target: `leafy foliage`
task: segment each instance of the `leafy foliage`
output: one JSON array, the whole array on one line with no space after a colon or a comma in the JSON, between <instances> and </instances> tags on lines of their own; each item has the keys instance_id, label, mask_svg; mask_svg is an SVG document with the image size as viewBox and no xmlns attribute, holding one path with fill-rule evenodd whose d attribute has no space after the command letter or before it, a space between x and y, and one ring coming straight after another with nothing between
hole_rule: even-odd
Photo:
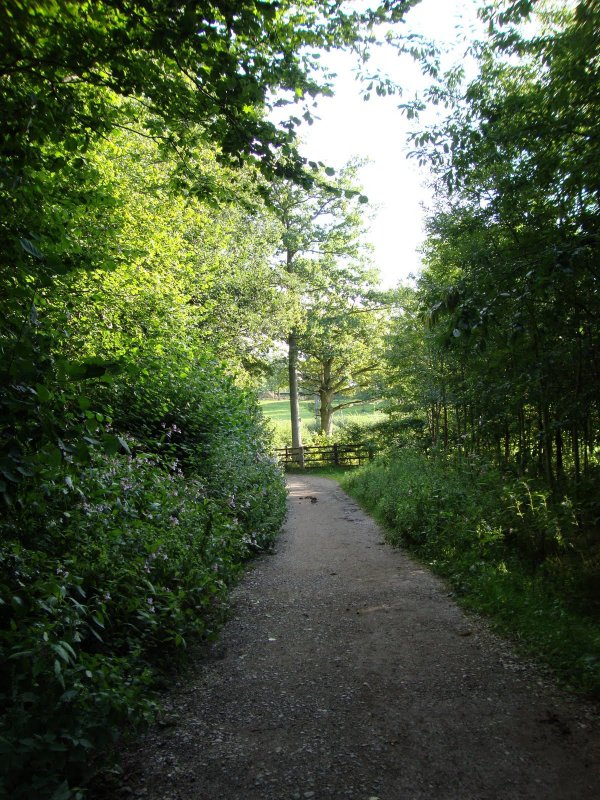
<instances>
[{"instance_id":1,"label":"leafy foliage","mask_svg":"<svg viewBox=\"0 0 600 800\"><path fill-rule=\"evenodd\" d=\"M511 478L480 460L451 461L443 457L432 458L408 448L399 455L388 457L342 476L341 484L386 525L389 541L406 546L451 583L456 597L469 608L489 615L497 628L513 637L523 650L547 662L570 686L597 695L600 691L600 642L597 595L598 563L588 555L587 522L578 519L568 498L556 503L542 483Z\"/></svg>"},{"instance_id":2,"label":"leafy foliage","mask_svg":"<svg viewBox=\"0 0 600 800\"><path fill-rule=\"evenodd\" d=\"M436 194L423 250L424 268L415 288L402 288L387 352L388 460L348 480L352 490L392 528L391 539L406 544L449 579L466 604L490 614L499 626L530 650L544 656L565 679L598 693L598 458L599 406L597 371L598 262L600 221L597 126L600 10L597 1L555 5L498 0L482 10L489 27L488 38L473 48L479 59L479 76L462 86L459 69L439 77L428 98L446 107L442 122L414 133L415 157L431 167ZM537 26L523 27L518 23L533 10L540 9Z\"/></svg>"},{"instance_id":3,"label":"leafy foliage","mask_svg":"<svg viewBox=\"0 0 600 800\"><path fill-rule=\"evenodd\" d=\"M423 360L428 359L427 415L432 441L480 452L487 451L498 461L515 466L521 473L542 473L548 486L558 488L570 475L577 483L596 460L598 424L597 337L597 271L599 218L596 126L599 4L583 2L568 10L542 12L540 33L528 38L510 22L530 9L531 4L498 4L488 9L491 37L480 46L480 73L459 98L457 86L448 86L442 95L451 108L444 123L414 136L419 158L431 162L437 182L437 208L430 218L425 253L425 269L417 292L421 316L427 327Z\"/></svg>"},{"instance_id":4,"label":"leafy foliage","mask_svg":"<svg viewBox=\"0 0 600 800\"><path fill-rule=\"evenodd\" d=\"M2 522L0 637L3 693L0 742L5 770L3 789L12 797L50 796L54 790L67 796L89 778L88 760L112 744L125 725L136 725L148 718L154 708L148 692L160 670L171 666L192 636L212 637L223 617L227 588L250 553L268 547L280 526L285 506L285 493L279 470L260 442L264 434L250 400L213 364L206 363L197 382L179 386L179 409L176 383L155 372L153 393L148 390L129 411L130 430L139 422L136 438L124 443L136 454L119 456L94 454L76 477L51 475L40 484L32 481L24 487L22 501ZM160 390L179 424L157 419ZM162 436L153 430L152 410Z\"/></svg>"}]
</instances>

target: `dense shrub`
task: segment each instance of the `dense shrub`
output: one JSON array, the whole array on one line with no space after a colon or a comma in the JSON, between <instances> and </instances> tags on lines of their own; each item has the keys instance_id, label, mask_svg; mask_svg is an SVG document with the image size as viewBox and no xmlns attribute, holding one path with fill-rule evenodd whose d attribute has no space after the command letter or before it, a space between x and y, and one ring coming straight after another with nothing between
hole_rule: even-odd
<instances>
[{"instance_id":1,"label":"dense shrub","mask_svg":"<svg viewBox=\"0 0 600 800\"><path fill-rule=\"evenodd\" d=\"M67 464L49 478L22 482L19 498L0 524L0 759L2 763L0 794L19 800L32 797L59 800L79 796L94 770L123 731L145 722L155 712L152 689L161 673L179 662L191 637L211 638L224 618L228 588L251 553L269 546L281 524L286 503L282 474L268 453L266 436L252 398L237 388L218 366L207 362L204 381L166 380L159 370L147 378L144 397L123 407L127 412L113 414L112 429L131 450L131 455L94 452L86 465ZM125 383L110 388L114 396L129 392Z\"/></svg>"}]
</instances>

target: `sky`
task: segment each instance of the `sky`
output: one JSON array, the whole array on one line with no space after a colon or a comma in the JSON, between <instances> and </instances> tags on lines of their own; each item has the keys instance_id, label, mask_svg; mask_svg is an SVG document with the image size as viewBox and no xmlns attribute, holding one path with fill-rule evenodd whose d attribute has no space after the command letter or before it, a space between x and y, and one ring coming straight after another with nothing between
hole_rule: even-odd
<instances>
[{"instance_id":1,"label":"sky","mask_svg":"<svg viewBox=\"0 0 600 800\"><path fill-rule=\"evenodd\" d=\"M427 172L408 157L407 137L411 124L397 107L399 103L414 97L428 83L410 57L389 53L381 62L395 80L401 80L404 88L403 96L372 97L367 103L362 98L352 72L354 62L345 54L336 53L328 57L327 63L338 73L334 88L335 97L321 98L315 112L317 118L312 126L303 126L299 132L303 140L302 153L311 160L322 161L336 169L355 156L369 159L371 163L361 170L360 178L371 205L375 207L375 218L370 225L370 239L374 247L374 264L379 268L384 286L391 287L419 272L420 260L418 249L423 239L423 206L431 202L431 194L426 185ZM466 46L460 30L472 37L478 26L476 15L477 0L423 0L406 15L403 27L406 32L422 34L450 51L448 60L463 59Z\"/></svg>"}]
</instances>

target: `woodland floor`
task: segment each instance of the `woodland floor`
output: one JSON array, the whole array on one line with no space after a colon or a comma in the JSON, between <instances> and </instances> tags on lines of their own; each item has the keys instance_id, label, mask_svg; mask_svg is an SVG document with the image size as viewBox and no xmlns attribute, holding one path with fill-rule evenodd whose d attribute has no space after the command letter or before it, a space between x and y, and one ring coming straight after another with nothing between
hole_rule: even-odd
<instances>
[{"instance_id":1,"label":"woodland floor","mask_svg":"<svg viewBox=\"0 0 600 800\"><path fill-rule=\"evenodd\" d=\"M125 755L123 780L110 791L110 798L143 797L154 800L484 800L498 799L583 800L600 797L600 724L593 708L557 689L541 671L516 657L510 646L493 635L482 620L465 616L453 601L446 586L404 553L384 544L381 529L332 481L320 477L294 476L289 479L289 518L275 555L261 557L234 592L232 617L210 655L201 657L189 676L166 696L166 718Z\"/></svg>"}]
</instances>

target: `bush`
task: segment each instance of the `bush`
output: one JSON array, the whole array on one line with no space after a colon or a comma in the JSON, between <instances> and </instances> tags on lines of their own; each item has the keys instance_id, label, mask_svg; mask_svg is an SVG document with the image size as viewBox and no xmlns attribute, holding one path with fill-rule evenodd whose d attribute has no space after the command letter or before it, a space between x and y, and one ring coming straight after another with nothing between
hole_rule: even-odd
<instances>
[{"instance_id":1,"label":"bush","mask_svg":"<svg viewBox=\"0 0 600 800\"><path fill-rule=\"evenodd\" d=\"M19 499L0 525L0 686L0 757L3 763L0 794L19 800L33 797L60 800L82 796L87 781L122 733L146 722L156 710L152 690L161 674L182 660L191 638L213 638L225 615L227 591L246 559L257 550L269 547L282 522L285 508L285 488L281 472L267 452L267 437L252 398L236 387L214 363L206 367L207 379L180 385L165 380L162 392L173 392L174 401L162 401L160 374L155 373L142 400L128 404L127 414L114 414L113 429L128 440L132 455L94 453L77 474L73 465L41 481L22 482ZM129 387L121 385L111 391L125 395ZM209 382L217 396L209 398Z\"/></svg>"}]
</instances>

